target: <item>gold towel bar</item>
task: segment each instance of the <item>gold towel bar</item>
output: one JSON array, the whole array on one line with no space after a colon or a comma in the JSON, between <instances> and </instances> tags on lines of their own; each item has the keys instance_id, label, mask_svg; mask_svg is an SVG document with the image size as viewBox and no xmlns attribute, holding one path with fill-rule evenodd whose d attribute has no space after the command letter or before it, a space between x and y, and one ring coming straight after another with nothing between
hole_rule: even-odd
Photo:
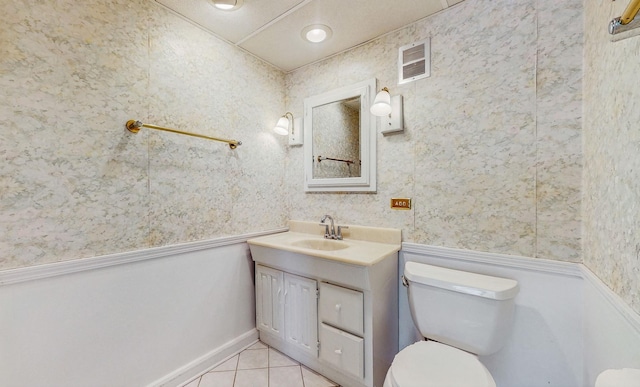
<instances>
[{"instance_id":1,"label":"gold towel bar","mask_svg":"<svg viewBox=\"0 0 640 387\"><path fill-rule=\"evenodd\" d=\"M614 35L631 30L635 29L640 27L640 18L636 19L637 14L640 10L640 0L631 0L621 16L614 19L609 23L609 33Z\"/></svg>"},{"instance_id":2,"label":"gold towel bar","mask_svg":"<svg viewBox=\"0 0 640 387\"><path fill-rule=\"evenodd\" d=\"M621 17L621 24L626 25L630 23L633 20L640 10L640 0L632 0L627 7L623 13Z\"/></svg>"},{"instance_id":3,"label":"gold towel bar","mask_svg":"<svg viewBox=\"0 0 640 387\"><path fill-rule=\"evenodd\" d=\"M144 127L157 130L180 134L211 140L216 141L228 143L231 149L236 149L238 145L242 145L242 142L238 141L206 136L204 135L188 132L158 126L149 124L145 124L139 121L135 120L128 120L125 126L128 130L133 133L138 133L141 127Z\"/></svg>"}]
</instances>

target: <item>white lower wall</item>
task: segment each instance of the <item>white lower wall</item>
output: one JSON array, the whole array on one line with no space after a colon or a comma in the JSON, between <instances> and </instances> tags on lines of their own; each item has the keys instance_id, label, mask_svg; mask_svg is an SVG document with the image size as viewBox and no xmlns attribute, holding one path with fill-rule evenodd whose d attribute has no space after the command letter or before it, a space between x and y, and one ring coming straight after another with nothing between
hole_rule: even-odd
<instances>
[{"instance_id":1,"label":"white lower wall","mask_svg":"<svg viewBox=\"0 0 640 387\"><path fill-rule=\"evenodd\" d=\"M19 269L0 272L0 386L177 386L236 353L257 339L254 312L253 264L245 241L254 234ZM497 354L480 359L490 370L499 386L592 386L598 374L608 368L640 368L640 318L583 265L404 243L400 258L400 276L407 260L516 279L521 286L516 301L514 330L505 348ZM399 285L400 316L399 335L401 349L419 339L410 315L405 288Z\"/></svg>"},{"instance_id":2,"label":"white lower wall","mask_svg":"<svg viewBox=\"0 0 640 387\"><path fill-rule=\"evenodd\" d=\"M398 272L402 276L405 261L414 261L462 270L515 279L519 282L520 291L515 300L516 306L513 332L505 347L495 355L479 358L493 375L498 386L548 386L571 387L593 386L599 373L607 369L640 368L640 317L586 267L581 264L570 263L405 243L401 252ZM400 284L399 290L400 318L399 336L401 349L421 338L414 327L408 305L406 289Z\"/></svg>"},{"instance_id":3,"label":"white lower wall","mask_svg":"<svg viewBox=\"0 0 640 387\"><path fill-rule=\"evenodd\" d=\"M536 386L583 386L582 310L583 306L582 283L580 267L574 264L552 261L410 244L404 244L398 273L403 274L405 261L414 261L478 273L514 279L519 282L520 290L515 300L516 308L512 335L505 347L497 353L480 359L491 372L498 386ZM406 287L400 286L400 349L420 338L414 327L408 306Z\"/></svg>"},{"instance_id":4,"label":"white lower wall","mask_svg":"<svg viewBox=\"0 0 640 387\"><path fill-rule=\"evenodd\" d=\"M121 386L178 385L237 352L258 338L255 328L253 266L245 236L167 247L0 272L0 386Z\"/></svg>"},{"instance_id":5,"label":"white lower wall","mask_svg":"<svg viewBox=\"0 0 640 387\"><path fill-rule=\"evenodd\" d=\"M640 369L640 317L612 291L590 271L584 267L584 291L585 299L584 330L585 338L584 343L585 385L593 386L598 374L607 369L634 368Z\"/></svg>"}]
</instances>

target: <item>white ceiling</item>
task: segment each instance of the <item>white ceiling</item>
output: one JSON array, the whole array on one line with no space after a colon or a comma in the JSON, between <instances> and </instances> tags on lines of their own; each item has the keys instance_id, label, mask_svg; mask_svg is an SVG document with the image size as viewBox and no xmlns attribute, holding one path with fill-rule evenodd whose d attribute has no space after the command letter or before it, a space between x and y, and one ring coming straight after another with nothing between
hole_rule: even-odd
<instances>
[{"instance_id":1,"label":"white ceiling","mask_svg":"<svg viewBox=\"0 0 640 387\"><path fill-rule=\"evenodd\" d=\"M423 18L458 3L463 0L244 0L244 4L236 11L222 11L214 7L210 0L155 0L159 3L210 31L219 37L259 57L277 67L287 72L343 51ZM333 30L333 37L321 43L309 43L301 37L302 28L312 24L326 24Z\"/></svg>"}]
</instances>

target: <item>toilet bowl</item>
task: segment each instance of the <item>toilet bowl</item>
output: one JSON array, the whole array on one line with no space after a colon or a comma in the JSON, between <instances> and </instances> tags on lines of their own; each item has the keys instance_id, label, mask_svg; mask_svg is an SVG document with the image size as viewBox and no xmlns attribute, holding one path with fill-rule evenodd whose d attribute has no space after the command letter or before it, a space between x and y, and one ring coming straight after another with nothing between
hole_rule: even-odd
<instances>
[{"instance_id":1,"label":"toilet bowl","mask_svg":"<svg viewBox=\"0 0 640 387\"><path fill-rule=\"evenodd\" d=\"M427 340L415 343L405 348L396 355L386 376L383 387L495 387L496 383L488 370L479 360L477 355L489 355L501 349L509 334L515 305L514 298L518 292L518 283L514 280L472 273L407 261L402 281L408 288L409 304L414 324Z\"/></svg>"},{"instance_id":2,"label":"toilet bowl","mask_svg":"<svg viewBox=\"0 0 640 387\"><path fill-rule=\"evenodd\" d=\"M475 355L434 341L423 341L414 344L402 350L395 358L386 376L383 387L496 387L495 381L488 370L478 359Z\"/></svg>"}]
</instances>

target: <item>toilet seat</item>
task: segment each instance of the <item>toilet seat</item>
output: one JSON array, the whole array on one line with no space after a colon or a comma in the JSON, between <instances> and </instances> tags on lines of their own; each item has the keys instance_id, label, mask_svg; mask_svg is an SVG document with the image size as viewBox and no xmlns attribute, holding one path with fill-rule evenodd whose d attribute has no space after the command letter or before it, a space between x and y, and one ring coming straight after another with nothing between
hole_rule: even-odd
<instances>
[{"instance_id":1,"label":"toilet seat","mask_svg":"<svg viewBox=\"0 0 640 387\"><path fill-rule=\"evenodd\" d=\"M489 372L476 356L456 348L432 341L422 341L409 346L398 353L394 359L387 376L385 387L389 384L394 387L496 387L495 382Z\"/></svg>"}]
</instances>

